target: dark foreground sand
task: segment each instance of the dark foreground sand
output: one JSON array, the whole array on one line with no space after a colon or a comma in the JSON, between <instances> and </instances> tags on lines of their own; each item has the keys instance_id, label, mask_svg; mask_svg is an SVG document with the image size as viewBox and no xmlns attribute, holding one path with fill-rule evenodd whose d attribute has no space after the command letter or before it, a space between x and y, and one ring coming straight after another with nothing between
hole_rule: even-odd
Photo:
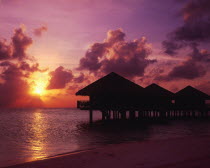
<instances>
[{"instance_id":1,"label":"dark foreground sand","mask_svg":"<svg viewBox=\"0 0 210 168\"><path fill-rule=\"evenodd\" d=\"M201 137L193 138L186 137L188 138L181 138L165 140L150 141L144 142L135 142L113 145L108 145L102 148L95 149L87 151L80 152L72 154L68 154L33 162L23 164L9 167L12 168L210 168L210 137Z\"/></svg>"}]
</instances>

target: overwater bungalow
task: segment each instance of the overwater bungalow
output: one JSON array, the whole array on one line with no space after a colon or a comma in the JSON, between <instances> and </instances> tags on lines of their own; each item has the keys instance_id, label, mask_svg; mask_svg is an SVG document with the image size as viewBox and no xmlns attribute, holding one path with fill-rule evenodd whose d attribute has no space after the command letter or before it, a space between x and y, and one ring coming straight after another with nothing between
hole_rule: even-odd
<instances>
[{"instance_id":1,"label":"overwater bungalow","mask_svg":"<svg viewBox=\"0 0 210 168\"><path fill-rule=\"evenodd\" d=\"M126 111L130 110L130 116L132 117L134 113L133 111L138 108L139 104L139 95L143 95L143 87L140 86L121 76L113 72L112 72L89 85L82 89L77 92L76 95L85 96L89 96L89 101L78 101L77 107L81 109L88 109L90 113L90 122L92 122L92 111L95 110L100 110L102 113L102 120L111 118L111 114L115 120L116 119L120 117L122 118L126 118Z\"/></svg>"},{"instance_id":2,"label":"overwater bungalow","mask_svg":"<svg viewBox=\"0 0 210 168\"><path fill-rule=\"evenodd\" d=\"M208 116L208 109L205 103L210 97L206 94L190 86L186 87L175 94L156 84L152 84L144 88L121 76L113 72L101 78L82 89L77 92L76 95L85 96L89 97L89 101L77 101L77 108L84 110L89 110L90 123L93 121L93 110L101 111L102 115L102 120L117 119L127 119L127 111L130 119L143 118L175 118L189 116Z\"/></svg>"},{"instance_id":3,"label":"overwater bungalow","mask_svg":"<svg viewBox=\"0 0 210 168\"><path fill-rule=\"evenodd\" d=\"M173 107L173 103L172 102L174 98L174 93L173 93L154 83L148 86L144 89L144 108L143 106L144 112L146 109L146 115L149 115L149 117L162 117L166 116L166 113Z\"/></svg>"},{"instance_id":4,"label":"overwater bungalow","mask_svg":"<svg viewBox=\"0 0 210 168\"><path fill-rule=\"evenodd\" d=\"M172 106L172 101L174 98L174 93L173 93L166 89L154 83L148 86L144 89L145 95L145 102L146 108L152 108L150 109L159 108L168 108Z\"/></svg>"},{"instance_id":5,"label":"overwater bungalow","mask_svg":"<svg viewBox=\"0 0 210 168\"><path fill-rule=\"evenodd\" d=\"M206 116L208 111L208 108L206 102L208 100L210 100L210 96L197 89L196 89L191 86L188 86L183 89L175 93L175 105L176 109L183 111L183 115L186 116L194 116L192 117L199 116Z\"/></svg>"}]
</instances>

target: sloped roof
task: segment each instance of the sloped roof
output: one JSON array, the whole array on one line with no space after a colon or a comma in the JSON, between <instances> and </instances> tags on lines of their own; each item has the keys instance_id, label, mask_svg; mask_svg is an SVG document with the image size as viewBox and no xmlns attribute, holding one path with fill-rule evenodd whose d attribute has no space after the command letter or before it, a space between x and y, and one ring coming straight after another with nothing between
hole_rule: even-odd
<instances>
[{"instance_id":1,"label":"sloped roof","mask_svg":"<svg viewBox=\"0 0 210 168\"><path fill-rule=\"evenodd\" d=\"M176 97L201 97L206 99L210 99L210 96L203 92L199 90L194 88L195 87L189 86L188 86L184 88L176 93L175 92Z\"/></svg>"},{"instance_id":2,"label":"sloped roof","mask_svg":"<svg viewBox=\"0 0 210 168\"><path fill-rule=\"evenodd\" d=\"M173 97L174 95L175 94L158 85L154 83L148 86L144 89L145 91L145 96L154 97L160 97L158 96L165 97Z\"/></svg>"},{"instance_id":3,"label":"sloped roof","mask_svg":"<svg viewBox=\"0 0 210 168\"><path fill-rule=\"evenodd\" d=\"M137 94L143 91L143 87L140 86L121 76L113 72L101 78L94 82L82 89L77 92L76 95L81 95L86 96L102 94L111 94L109 93L116 94Z\"/></svg>"}]
</instances>

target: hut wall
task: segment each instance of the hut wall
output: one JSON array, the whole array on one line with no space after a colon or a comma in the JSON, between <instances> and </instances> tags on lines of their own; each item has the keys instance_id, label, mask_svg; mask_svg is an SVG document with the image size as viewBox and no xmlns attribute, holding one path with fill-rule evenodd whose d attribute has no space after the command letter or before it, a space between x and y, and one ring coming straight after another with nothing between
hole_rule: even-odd
<instances>
[{"instance_id":1,"label":"hut wall","mask_svg":"<svg viewBox=\"0 0 210 168\"><path fill-rule=\"evenodd\" d=\"M131 95L125 94L104 94L102 95L92 95L90 99L91 100L91 104L93 109L109 109L113 110L115 109L119 110L124 109L137 108L139 105L140 104L138 100L137 96L130 94Z\"/></svg>"},{"instance_id":2,"label":"hut wall","mask_svg":"<svg viewBox=\"0 0 210 168\"><path fill-rule=\"evenodd\" d=\"M163 108L168 108L172 106L172 100L171 98L161 97L145 97L144 101L143 99L144 108L152 109Z\"/></svg>"},{"instance_id":3,"label":"hut wall","mask_svg":"<svg viewBox=\"0 0 210 168\"><path fill-rule=\"evenodd\" d=\"M180 97L175 99L175 103L176 107L181 108L204 108L205 106L205 100L201 98L184 97L183 97Z\"/></svg>"}]
</instances>

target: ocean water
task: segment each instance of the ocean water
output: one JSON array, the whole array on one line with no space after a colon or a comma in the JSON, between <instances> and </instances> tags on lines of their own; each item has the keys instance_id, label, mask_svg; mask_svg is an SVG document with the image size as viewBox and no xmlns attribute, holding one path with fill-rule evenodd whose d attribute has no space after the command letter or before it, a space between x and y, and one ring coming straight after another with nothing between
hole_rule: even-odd
<instances>
[{"instance_id":1,"label":"ocean water","mask_svg":"<svg viewBox=\"0 0 210 168\"><path fill-rule=\"evenodd\" d=\"M183 120L166 122L144 123L115 123L113 122L104 124L98 121L101 119L101 113L96 111L94 114L94 123L91 127L88 123L88 112L75 109L0 109L0 167L12 165L19 163L26 162L69 152L99 147L113 143L119 143L127 141L139 141L163 139L190 136L210 136L210 120Z\"/></svg>"}]
</instances>

